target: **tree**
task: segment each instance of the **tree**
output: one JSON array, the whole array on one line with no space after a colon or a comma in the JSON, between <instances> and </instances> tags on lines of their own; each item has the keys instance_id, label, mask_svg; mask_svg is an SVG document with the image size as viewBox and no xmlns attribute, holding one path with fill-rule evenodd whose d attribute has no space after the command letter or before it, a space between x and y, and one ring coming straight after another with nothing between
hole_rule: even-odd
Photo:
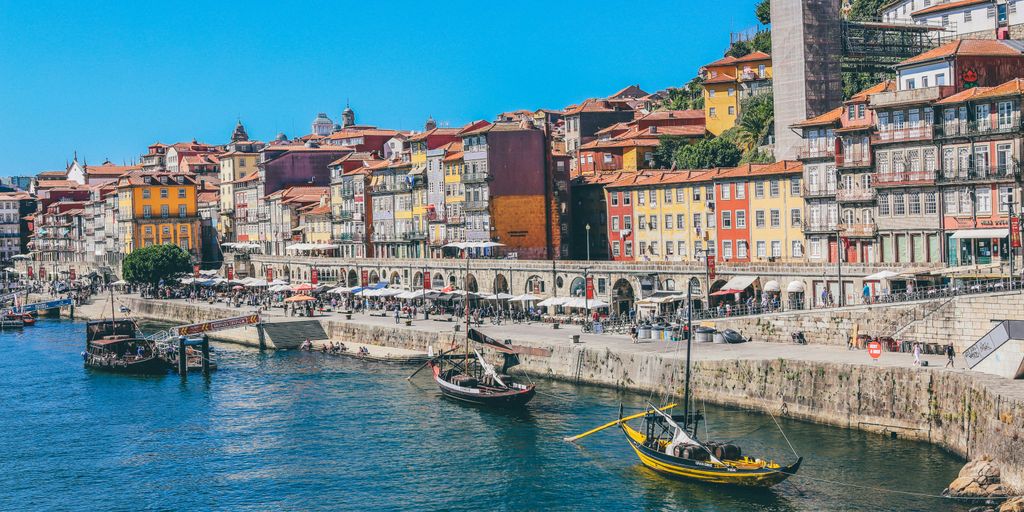
<instances>
[{"instance_id":1,"label":"tree","mask_svg":"<svg viewBox=\"0 0 1024 512\"><path fill-rule=\"evenodd\" d=\"M696 169L718 167L729 167L737 165L742 157L742 153L738 147L725 138L718 137L716 138L705 138L695 143L681 146L676 152L675 161L678 168Z\"/></svg>"},{"instance_id":2,"label":"tree","mask_svg":"<svg viewBox=\"0 0 1024 512\"><path fill-rule=\"evenodd\" d=\"M726 52L726 55L738 58L745 56L756 51L771 54L771 37L770 30L759 30L752 39L735 41Z\"/></svg>"},{"instance_id":3,"label":"tree","mask_svg":"<svg viewBox=\"0 0 1024 512\"><path fill-rule=\"evenodd\" d=\"M703 88L702 89L703 79L699 76L692 79L685 85L681 88L670 88L668 91L668 97L661 101L657 107L657 110L686 110L691 109L698 110L703 109L704 105Z\"/></svg>"},{"instance_id":4,"label":"tree","mask_svg":"<svg viewBox=\"0 0 1024 512\"><path fill-rule=\"evenodd\" d=\"M654 163L657 168L670 168L675 162L675 156L680 147L685 146L688 142L687 138L676 136L663 136L659 137L659 144L654 151Z\"/></svg>"},{"instance_id":5,"label":"tree","mask_svg":"<svg viewBox=\"0 0 1024 512\"><path fill-rule=\"evenodd\" d=\"M124 280L133 283L158 284L161 280L165 281L179 277L192 271L192 262L189 254L178 246L169 244L150 246L135 250L125 257L122 267Z\"/></svg>"},{"instance_id":6,"label":"tree","mask_svg":"<svg viewBox=\"0 0 1024 512\"><path fill-rule=\"evenodd\" d=\"M773 129L774 123L774 110L773 95L768 93L755 95L742 100L740 107L740 114L736 125L738 129L734 141L745 153L750 152L766 142Z\"/></svg>"},{"instance_id":7,"label":"tree","mask_svg":"<svg viewBox=\"0 0 1024 512\"><path fill-rule=\"evenodd\" d=\"M851 4L848 19L855 21L878 21L880 15L881 7L885 4L887 0L853 0Z\"/></svg>"},{"instance_id":8,"label":"tree","mask_svg":"<svg viewBox=\"0 0 1024 512\"><path fill-rule=\"evenodd\" d=\"M760 23L763 25L769 25L771 21L770 0L762 0L755 6L755 15Z\"/></svg>"}]
</instances>

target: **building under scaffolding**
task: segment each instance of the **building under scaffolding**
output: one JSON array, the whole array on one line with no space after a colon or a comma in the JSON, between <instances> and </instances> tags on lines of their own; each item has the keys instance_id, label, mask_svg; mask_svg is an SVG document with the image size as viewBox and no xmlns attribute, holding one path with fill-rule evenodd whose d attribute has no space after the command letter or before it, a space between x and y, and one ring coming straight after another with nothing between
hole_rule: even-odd
<instances>
[{"instance_id":1,"label":"building under scaffolding","mask_svg":"<svg viewBox=\"0 0 1024 512\"><path fill-rule=\"evenodd\" d=\"M893 66L902 61L936 47L952 37L956 30L949 27L940 27L916 24L886 23L874 21L848 21L844 20L840 22L841 38L842 71L878 75L879 80L894 77Z\"/></svg>"}]
</instances>

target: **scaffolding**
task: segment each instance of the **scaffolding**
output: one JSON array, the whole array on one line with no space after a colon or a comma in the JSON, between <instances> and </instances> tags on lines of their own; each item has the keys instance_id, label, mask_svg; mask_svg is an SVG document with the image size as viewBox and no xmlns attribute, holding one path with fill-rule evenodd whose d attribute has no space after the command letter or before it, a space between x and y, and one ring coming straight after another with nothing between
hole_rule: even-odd
<instances>
[{"instance_id":1,"label":"scaffolding","mask_svg":"<svg viewBox=\"0 0 1024 512\"><path fill-rule=\"evenodd\" d=\"M840 23L842 47L842 72L867 73L876 77L880 80L894 77L893 67L900 62L934 48L951 38L956 33L955 28L949 25L943 27L920 24L888 23L877 21L851 21L845 20Z\"/></svg>"}]
</instances>

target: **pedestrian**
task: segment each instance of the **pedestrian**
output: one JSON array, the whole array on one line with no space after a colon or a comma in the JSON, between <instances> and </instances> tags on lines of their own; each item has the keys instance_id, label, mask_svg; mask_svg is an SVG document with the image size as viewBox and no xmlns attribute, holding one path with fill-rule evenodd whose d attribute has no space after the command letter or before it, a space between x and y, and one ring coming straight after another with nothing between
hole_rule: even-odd
<instances>
[{"instance_id":1,"label":"pedestrian","mask_svg":"<svg viewBox=\"0 0 1024 512\"><path fill-rule=\"evenodd\" d=\"M947 357L947 362L946 367L950 367L955 369L954 360L955 355L955 351L952 343L948 343L945 349L945 353Z\"/></svg>"},{"instance_id":2,"label":"pedestrian","mask_svg":"<svg viewBox=\"0 0 1024 512\"><path fill-rule=\"evenodd\" d=\"M865 282L863 289L863 295L864 303L866 304L870 304L871 302L871 290L870 286L866 283Z\"/></svg>"},{"instance_id":3,"label":"pedestrian","mask_svg":"<svg viewBox=\"0 0 1024 512\"><path fill-rule=\"evenodd\" d=\"M400 324L400 309L397 307L395 307L394 312L394 319L396 324Z\"/></svg>"},{"instance_id":4,"label":"pedestrian","mask_svg":"<svg viewBox=\"0 0 1024 512\"><path fill-rule=\"evenodd\" d=\"M638 343L638 333L636 325L631 325L630 329L630 333L632 341L634 344Z\"/></svg>"},{"instance_id":5,"label":"pedestrian","mask_svg":"<svg viewBox=\"0 0 1024 512\"><path fill-rule=\"evenodd\" d=\"M921 366L921 347L919 342L915 342L913 346L914 365Z\"/></svg>"}]
</instances>

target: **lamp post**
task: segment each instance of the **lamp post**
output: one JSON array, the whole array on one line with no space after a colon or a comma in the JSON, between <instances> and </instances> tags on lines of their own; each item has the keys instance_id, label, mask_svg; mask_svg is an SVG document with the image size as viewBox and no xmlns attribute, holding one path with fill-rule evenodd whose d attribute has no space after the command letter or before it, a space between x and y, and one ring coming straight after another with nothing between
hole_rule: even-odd
<instances>
[{"instance_id":1,"label":"lamp post","mask_svg":"<svg viewBox=\"0 0 1024 512\"><path fill-rule=\"evenodd\" d=\"M693 333L692 324L692 294L695 286L699 292L700 286L699 281L696 277L691 277L688 282L687 289L687 317L686 321L687 331L687 366L689 364L691 353L691 349ZM688 425L689 417L690 391L690 378L689 365L687 369L685 380L684 403L684 417Z\"/></svg>"},{"instance_id":2,"label":"lamp post","mask_svg":"<svg viewBox=\"0 0 1024 512\"><path fill-rule=\"evenodd\" d=\"M590 233L591 227L589 223L585 224L586 236L586 249L587 261L590 261Z\"/></svg>"},{"instance_id":3,"label":"lamp post","mask_svg":"<svg viewBox=\"0 0 1024 512\"><path fill-rule=\"evenodd\" d=\"M843 307L844 303L844 289L842 279L842 262L845 249L841 235L841 231L837 229L836 233L837 239L837 268L838 290L839 295L838 300L839 307Z\"/></svg>"}]
</instances>

